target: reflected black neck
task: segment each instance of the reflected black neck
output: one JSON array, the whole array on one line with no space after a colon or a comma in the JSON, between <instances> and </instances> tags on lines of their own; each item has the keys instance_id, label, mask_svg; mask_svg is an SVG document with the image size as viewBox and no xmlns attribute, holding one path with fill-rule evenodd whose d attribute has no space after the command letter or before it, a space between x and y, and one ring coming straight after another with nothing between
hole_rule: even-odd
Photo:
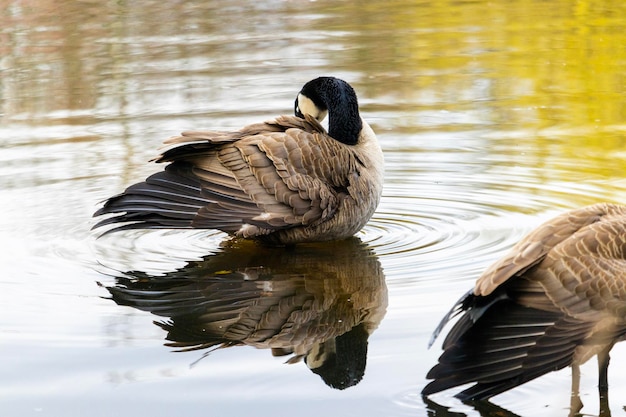
<instances>
[{"instance_id":1,"label":"reflected black neck","mask_svg":"<svg viewBox=\"0 0 626 417\"><path fill-rule=\"evenodd\" d=\"M362 128L362 121L359 114L358 103L356 95L352 87L344 81L333 77L320 77L306 84L302 91L305 95L311 99L319 108L328 110L329 124L329 135L340 142L350 145L356 145Z\"/></svg>"}]
</instances>

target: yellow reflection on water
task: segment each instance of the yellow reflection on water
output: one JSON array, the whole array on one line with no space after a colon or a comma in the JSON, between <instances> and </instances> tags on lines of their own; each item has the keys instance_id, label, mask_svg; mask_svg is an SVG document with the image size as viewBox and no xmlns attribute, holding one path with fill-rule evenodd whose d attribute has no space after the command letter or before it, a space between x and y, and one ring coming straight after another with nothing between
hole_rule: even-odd
<instances>
[{"instance_id":1,"label":"yellow reflection on water","mask_svg":"<svg viewBox=\"0 0 626 417\"><path fill-rule=\"evenodd\" d=\"M527 0L523 1L431 1L345 2L338 6L327 6L335 12L334 17L318 26L345 31L349 40L345 49L333 52L335 57L364 75L360 88L373 98L370 108L386 113L389 132L410 133L416 140L421 132L464 132L487 140L481 144L489 155L481 162L495 167L493 179L502 183L503 188L526 187L524 180L549 185L541 189L529 188L526 193L558 194L572 207L604 199L623 199L624 151L626 143L625 104L626 32L622 29L626 18L626 2L559 1L549 2ZM516 184L514 169L521 171L526 177ZM576 184L579 192L571 193L567 184ZM604 190L605 196L599 197L593 187Z\"/></svg>"},{"instance_id":2,"label":"yellow reflection on water","mask_svg":"<svg viewBox=\"0 0 626 417\"><path fill-rule=\"evenodd\" d=\"M626 16L626 2L552 1L548 4L542 1L437 1L343 2L330 28L354 31L353 53L349 53L356 67L365 61L367 68L360 68L362 72L389 77L394 83L368 82L375 91L399 91L406 97L419 97L423 103L446 107L478 102L492 111L484 116L487 121L515 128L520 124L544 127L562 123L570 125L594 125L621 124L624 117L624 66L626 54L626 32L622 29ZM336 57L346 53L340 50Z\"/></svg>"}]
</instances>

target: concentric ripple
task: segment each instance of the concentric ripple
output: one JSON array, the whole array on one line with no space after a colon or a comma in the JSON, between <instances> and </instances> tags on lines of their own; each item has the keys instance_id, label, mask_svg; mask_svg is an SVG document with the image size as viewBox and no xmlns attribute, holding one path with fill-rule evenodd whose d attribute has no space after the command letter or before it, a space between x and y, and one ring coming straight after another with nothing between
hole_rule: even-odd
<instances>
[{"instance_id":1,"label":"concentric ripple","mask_svg":"<svg viewBox=\"0 0 626 417\"><path fill-rule=\"evenodd\" d=\"M447 150L445 159L441 159L440 150L415 152L387 151L388 168L384 195L378 210L360 234L361 239L372 246L381 258L388 280L403 283L439 279L443 277L447 280L474 278L491 262L498 258L529 231L544 221L562 211L601 201L608 201L607 194L619 195L623 191L618 182L611 185L600 180L583 182L567 179L571 174L571 167L548 170L536 168L534 159L523 156L532 153L522 148L517 164L511 164L511 155L495 152L486 158L482 147L472 151L462 150ZM406 169L417 166L422 169Z\"/></svg>"},{"instance_id":2,"label":"concentric ripple","mask_svg":"<svg viewBox=\"0 0 626 417\"><path fill-rule=\"evenodd\" d=\"M405 283L429 278L434 279L444 275L451 280L459 271L474 272L509 247L529 230L532 220L523 215L492 211L489 215L484 212L487 206L479 206L468 203L457 203L443 199L423 199L416 197L388 196L383 201L379 210L370 222L361 232L361 239L372 246L383 262L388 280L397 280Z\"/></svg>"}]
</instances>

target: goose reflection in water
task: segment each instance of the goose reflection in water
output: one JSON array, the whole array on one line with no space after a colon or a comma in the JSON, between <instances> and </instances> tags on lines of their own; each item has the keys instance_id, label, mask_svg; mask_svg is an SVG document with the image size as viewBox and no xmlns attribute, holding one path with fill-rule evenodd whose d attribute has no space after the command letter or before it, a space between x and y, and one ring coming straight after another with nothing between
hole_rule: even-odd
<instances>
[{"instance_id":1,"label":"goose reflection in water","mask_svg":"<svg viewBox=\"0 0 626 417\"><path fill-rule=\"evenodd\" d=\"M260 246L252 242L240 240L229 242L221 252L162 276L152 276L139 272L130 272L116 278L116 285L107 288L116 304L134 307L168 319L154 322L167 332L167 345L183 351L244 345L271 350L273 356L290 356L286 363L296 363L303 359L307 366L333 388L344 389L359 383L365 372L368 337L376 329L386 312L387 291L381 266L372 250L356 238L342 241L303 245L287 249Z\"/></svg>"},{"instance_id":2,"label":"goose reflection in water","mask_svg":"<svg viewBox=\"0 0 626 417\"><path fill-rule=\"evenodd\" d=\"M473 406L474 410L482 417L520 417L520 416L487 400L465 403L468 405ZM428 417L467 417L466 413L450 410L452 408L441 405L427 397L423 397L423 400L427 408L427 413Z\"/></svg>"},{"instance_id":3,"label":"goose reflection in water","mask_svg":"<svg viewBox=\"0 0 626 417\"><path fill-rule=\"evenodd\" d=\"M520 415L497 405L487 400L477 400L475 401L466 401L465 404L472 407L481 417L520 417ZM449 407L441 405L427 397L422 397L427 409L427 417L467 417L468 415L462 412L454 411ZM598 417L611 417L611 413L607 396L600 398L600 405ZM568 417L577 417L585 415L573 410L568 415ZM622 408L626 410L626 406ZM577 396L577 393L572 394Z\"/></svg>"}]
</instances>

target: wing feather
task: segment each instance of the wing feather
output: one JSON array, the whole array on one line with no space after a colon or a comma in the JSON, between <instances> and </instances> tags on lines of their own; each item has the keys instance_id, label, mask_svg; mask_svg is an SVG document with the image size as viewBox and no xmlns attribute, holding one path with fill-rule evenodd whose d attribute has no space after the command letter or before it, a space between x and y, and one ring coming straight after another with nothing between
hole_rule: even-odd
<instances>
[{"instance_id":1,"label":"wing feather","mask_svg":"<svg viewBox=\"0 0 626 417\"><path fill-rule=\"evenodd\" d=\"M615 211L616 206L607 204L596 204L562 214L544 223L520 241L502 258L486 270L476 282L474 293L478 295L488 295L500 285L510 278L520 274L542 261L548 252L557 245L573 235L577 231L600 220L605 216L609 215Z\"/></svg>"}]
</instances>

